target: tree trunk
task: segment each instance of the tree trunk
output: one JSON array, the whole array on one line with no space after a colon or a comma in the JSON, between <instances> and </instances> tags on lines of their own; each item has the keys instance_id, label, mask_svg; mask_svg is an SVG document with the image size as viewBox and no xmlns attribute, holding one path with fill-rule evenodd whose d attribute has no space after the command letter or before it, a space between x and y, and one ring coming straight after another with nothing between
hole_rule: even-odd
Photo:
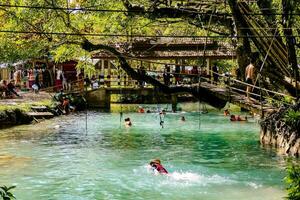
<instances>
[{"instance_id":1,"label":"tree trunk","mask_svg":"<svg viewBox=\"0 0 300 200\"><path fill-rule=\"evenodd\" d=\"M293 0L283 0L282 3L283 14L282 17L282 22L284 30L284 34L286 38L286 42L288 50L288 65L292 67L294 75L294 78L296 82L295 93L296 97L299 98L297 86L297 82L299 81L299 73L297 61L297 57L295 47L296 43L296 39L293 35L292 25L293 23L293 15L291 15L293 12Z\"/></svg>"},{"instance_id":2,"label":"tree trunk","mask_svg":"<svg viewBox=\"0 0 300 200\"><path fill-rule=\"evenodd\" d=\"M241 14L237 6L237 1L235 0L229 0L228 2L232 13L234 24L233 23L234 28L236 31L236 35L238 40L237 43L237 47L236 51L238 64L239 69L241 73L241 79L245 81L245 70L247 66L249 63L249 59L251 55L251 49L249 39L245 37L238 37L241 36L247 35L247 34L244 29L241 29L241 27L245 27L247 26L245 22L244 22Z\"/></svg>"}]
</instances>

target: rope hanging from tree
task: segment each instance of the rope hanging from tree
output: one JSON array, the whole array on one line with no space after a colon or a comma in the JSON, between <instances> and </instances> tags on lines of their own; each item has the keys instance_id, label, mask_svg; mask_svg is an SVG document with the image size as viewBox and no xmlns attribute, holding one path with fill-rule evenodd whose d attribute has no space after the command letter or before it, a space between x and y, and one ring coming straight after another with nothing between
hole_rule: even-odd
<instances>
[{"instance_id":1,"label":"rope hanging from tree","mask_svg":"<svg viewBox=\"0 0 300 200\"><path fill-rule=\"evenodd\" d=\"M203 57L202 68L205 64L206 52L207 44L208 40L209 28L210 27L213 13L215 13L217 10L215 7L213 12L211 12L208 25L208 30L206 30L205 45L204 43L203 52ZM199 108L198 113L199 129L201 128L201 102L200 98L201 100L200 94L201 96L200 92L201 80L201 75L199 70L198 72L198 88L197 88L199 96L198 99L199 99L198 110ZM198 15L200 22L201 20L202 27L204 27L203 23L201 19L201 17L202 16Z\"/></svg>"}]
</instances>

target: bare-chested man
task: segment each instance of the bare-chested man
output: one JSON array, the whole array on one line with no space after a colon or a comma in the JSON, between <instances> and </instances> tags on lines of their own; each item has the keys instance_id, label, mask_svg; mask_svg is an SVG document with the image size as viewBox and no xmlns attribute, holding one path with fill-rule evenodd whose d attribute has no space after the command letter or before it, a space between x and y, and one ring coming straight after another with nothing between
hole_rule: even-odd
<instances>
[{"instance_id":1,"label":"bare-chested man","mask_svg":"<svg viewBox=\"0 0 300 200\"><path fill-rule=\"evenodd\" d=\"M253 66L252 61L246 68L245 72L246 82L248 84L252 85L254 84L253 79L254 81L254 64ZM252 87L252 86L247 85L246 91L247 99L250 100L249 93L250 91L251 93Z\"/></svg>"}]
</instances>

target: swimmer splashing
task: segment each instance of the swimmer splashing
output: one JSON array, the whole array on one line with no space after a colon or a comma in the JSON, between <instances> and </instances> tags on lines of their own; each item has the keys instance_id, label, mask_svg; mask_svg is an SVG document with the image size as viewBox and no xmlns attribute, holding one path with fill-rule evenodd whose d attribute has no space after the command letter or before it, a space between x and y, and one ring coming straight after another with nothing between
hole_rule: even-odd
<instances>
[{"instance_id":1,"label":"swimmer splashing","mask_svg":"<svg viewBox=\"0 0 300 200\"><path fill-rule=\"evenodd\" d=\"M162 165L160 159L155 159L150 162L150 166L152 167L153 171L156 171L161 174L168 174L168 172Z\"/></svg>"}]
</instances>

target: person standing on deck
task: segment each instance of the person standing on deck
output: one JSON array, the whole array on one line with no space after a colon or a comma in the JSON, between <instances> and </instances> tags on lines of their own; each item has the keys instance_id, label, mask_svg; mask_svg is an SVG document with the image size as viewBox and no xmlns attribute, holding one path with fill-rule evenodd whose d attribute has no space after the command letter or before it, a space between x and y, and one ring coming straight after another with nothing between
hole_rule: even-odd
<instances>
[{"instance_id":1,"label":"person standing on deck","mask_svg":"<svg viewBox=\"0 0 300 200\"><path fill-rule=\"evenodd\" d=\"M213 82L216 84L218 84L219 80L219 70L216 64L214 64L212 68L213 76Z\"/></svg>"},{"instance_id":2,"label":"person standing on deck","mask_svg":"<svg viewBox=\"0 0 300 200\"><path fill-rule=\"evenodd\" d=\"M246 83L251 85L247 85L246 90L247 101L248 100L250 100L249 92L253 91L252 90L252 86L249 86L254 84L254 81L253 83L254 75L254 65L251 63L253 63L253 59L252 58L250 64L246 67L245 71Z\"/></svg>"}]
</instances>

